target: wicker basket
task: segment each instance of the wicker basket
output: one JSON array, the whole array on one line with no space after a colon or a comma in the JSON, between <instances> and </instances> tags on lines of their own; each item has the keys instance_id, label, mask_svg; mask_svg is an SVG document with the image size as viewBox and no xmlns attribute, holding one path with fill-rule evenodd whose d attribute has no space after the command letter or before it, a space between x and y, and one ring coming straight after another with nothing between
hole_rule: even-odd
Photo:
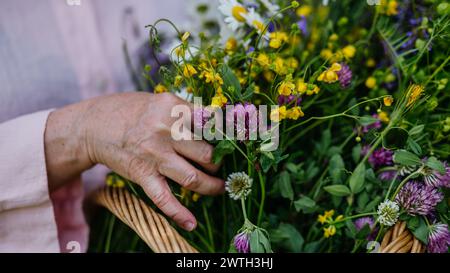
<instances>
[{"instance_id":1,"label":"wicker basket","mask_svg":"<svg viewBox=\"0 0 450 273\"><path fill-rule=\"evenodd\" d=\"M94 201L98 204L106 208L123 222L136 232L141 239L156 253L197 253L198 251L187 242L170 224L163 216L157 213L141 200L124 189L107 187L100 190L94 194Z\"/></svg>"},{"instance_id":2,"label":"wicker basket","mask_svg":"<svg viewBox=\"0 0 450 273\"><path fill-rule=\"evenodd\" d=\"M380 246L379 252L384 253L421 253L425 252L426 248L419 240L415 238L413 234L406 228L406 222L398 222L395 226L389 229L384 236Z\"/></svg>"},{"instance_id":3,"label":"wicker basket","mask_svg":"<svg viewBox=\"0 0 450 273\"><path fill-rule=\"evenodd\" d=\"M141 200L124 189L107 187L95 192L94 201L98 204L106 208L137 233L152 250L156 253L197 253L198 251L187 242L170 224L163 216L157 213ZM426 247L407 230L405 222L398 222L395 226L389 229L384 236L379 249L380 253L421 253L425 252Z\"/></svg>"}]
</instances>

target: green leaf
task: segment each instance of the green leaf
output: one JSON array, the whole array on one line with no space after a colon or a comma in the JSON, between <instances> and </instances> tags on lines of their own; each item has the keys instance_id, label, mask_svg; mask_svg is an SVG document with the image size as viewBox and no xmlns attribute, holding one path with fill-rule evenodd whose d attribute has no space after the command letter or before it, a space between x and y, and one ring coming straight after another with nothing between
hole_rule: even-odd
<instances>
[{"instance_id":1,"label":"green leaf","mask_svg":"<svg viewBox=\"0 0 450 273\"><path fill-rule=\"evenodd\" d=\"M307 243L304 248L303 252L306 253L317 253L321 243L320 241L312 241L314 242Z\"/></svg>"},{"instance_id":2,"label":"green leaf","mask_svg":"<svg viewBox=\"0 0 450 273\"><path fill-rule=\"evenodd\" d=\"M249 100L252 96L254 92L254 85L252 82L252 84L248 86L242 95L241 100Z\"/></svg>"},{"instance_id":3,"label":"green leaf","mask_svg":"<svg viewBox=\"0 0 450 273\"><path fill-rule=\"evenodd\" d=\"M394 162L401 165L408 166L416 166L422 163L419 157L412 153L405 150L398 150L394 153L393 160Z\"/></svg>"},{"instance_id":4,"label":"green leaf","mask_svg":"<svg viewBox=\"0 0 450 273\"><path fill-rule=\"evenodd\" d=\"M347 186L343 185L330 185L332 186L328 186L324 187L324 190L335 196L341 197L348 196L351 194L350 190Z\"/></svg>"},{"instance_id":5,"label":"green leaf","mask_svg":"<svg viewBox=\"0 0 450 273\"><path fill-rule=\"evenodd\" d=\"M269 239L263 231L262 229L258 228L257 227L250 235L250 245L251 253L268 253L272 252Z\"/></svg>"},{"instance_id":6,"label":"green leaf","mask_svg":"<svg viewBox=\"0 0 450 273\"><path fill-rule=\"evenodd\" d=\"M410 217L407 221L407 226L409 230L414 230L418 228L420 223L420 217L416 216L414 217Z\"/></svg>"},{"instance_id":7,"label":"green leaf","mask_svg":"<svg viewBox=\"0 0 450 273\"><path fill-rule=\"evenodd\" d=\"M442 174L446 174L444 173L446 172L445 165L435 157L431 157L427 159L426 166L430 168L438 171Z\"/></svg>"},{"instance_id":8,"label":"green leaf","mask_svg":"<svg viewBox=\"0 0 450 273\"><path fill-rule=\"evenodd\" d=\"M295 253L301 252L304 244L304 239L297 229L293 226L289 224L285 223L281 223L278 228L271 232L271 238L274 244L279 244L282 248Z\"/></svg>"},{"instance_id":9,"label":"green leaf","mask_svg":"<svg viewBox=\"0 0 450 273\"><path fill-rule=\"evenodd\" d=\"M280 190L282 197L286 198L290 200L293 200L294 196L293 188L292 188L290 176L288 172L284 171L280 174L279 184Z\"/></svg>"},{"instance_id":10,"label":"green leaf","mask_svg":"<svg viewBox=\"0 0 450 273\"><path fill-rule=\"evenodd\" d=\"M330 159L329 168L329 173L331 177L334 184L338 184L342 183L342 175L345 168L344 162L341 156L342 155L336 154Z\"/></svg>"},{"instance_id":11,"label":"green leaf","mask_svg":"<svg viewBox=\"0 0 450 273\"><path fill-rule=\"evenodd\" d=\"M359 164L351 176L349 180L349 185L352 193L355 194L359 193L363 188L365 180L365 175L366 171L365 166L364 164Z\"/></svg>"},{"instance_id":12,"label":"green leaf","mask_svg":"<svg viewBox=\"0 0 450 273\"><path fill-rule=\"evenodd\" d=\"M223 82L224 82L222 87L225 92L232 90L234 95L235 94L239 97L241 97L241 86L239 80L232 70L228 65L224 64L223 63L220 67L220 71Z\"/></svg>"},{"instance_id":13,"label":"green leaf","mask_svg":"<svg viewBox=\"0 0 450 273\"><path fill-rule=\"evenodd\" d=\"M352 158L355 163L358 163L360 161L361 155L361 150L362 148L360 144L359 144L355 146L354 146L352 150Z\"/></svg>"},{"instance_id":14,"label":"green leaf","mask_svg":"<svg viewBox=\"0 0 450 273\"><path fill-rule=\"evenodd\" d=\"M422 149L418 143L413 139L410 137L407 142L408 148L409 149L415 153L417 155L421 155L422 153Z\"/></svg>"},{"instance_id":15,"label":"green leaf","mask_svg":"<svg viewBox=\"0 0 450 273\"><path fill-rule=\"evenodd\" d=\"M424 125L417 125L410 129L408 133L412 136L421 134L424 129Z\"/></svg>"},{"instance_id":16,"label":"green leaf","mask_svg":"<svg viewBox=\"0 0 450 273\"><path fill-rule=\"evenodd\" d=\"M302 209L305 213L309 213L313 212L316 206L316 202L312 199L306 196L304 196L294 202L294 205L297 212L300 212Z\"/></svg>"},{"instance_id":17,"label":"green leaf","mask_svg":"<svg viewBox=\"0 0 450 273\"><path fill-rule=\"evenodd\" d=\"M419 220L419 224L417 228L412 230L412 232L416 238L426 245L427 243L428 245L428 240L429 230L427 225L425 221L421 218Z\"/></svg>"},{"instance_id":18,"label":"green leaf","mask_svg":"<svg viewBox=\"0 0 450 273\"><path fill-rule=\"evenodd\" d=\"M396 149L403 148L407 142L409 136L407 131L404 129L399 127L395 127L390 129L389 130L384 136L382 142L383 140L383 146L388 149Z\"/></svg>"},{"instance_id":19,"label":"green leaf","mask_svg":"<svg viewBox=\"0 0 450 273\"><path fill-rule=\"evenodd\" d=\"M229 154L233 153L234 149L235 151L235 147L233 144L230 140L221 140L218 144L214 149L213 154L213 163L218 164L222 161L223 157Z\"/></svg>"}]
</instances>

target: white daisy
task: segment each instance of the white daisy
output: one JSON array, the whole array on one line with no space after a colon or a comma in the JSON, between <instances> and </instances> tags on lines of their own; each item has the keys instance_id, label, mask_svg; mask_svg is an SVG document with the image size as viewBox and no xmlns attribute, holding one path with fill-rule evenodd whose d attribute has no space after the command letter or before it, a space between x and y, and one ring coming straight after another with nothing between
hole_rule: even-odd
<instances>
[{"instance_id":1,"label":"white daisy","mask_svg":"<svg viewBox=\"0 0 450 273\"><path fill-rule=\"evenodd\" d=\"M274 16L280 9L279 5L274 4L272 3L268 0L259 0L266 8L267 9L270 16ZM278 17L282 16L279 13Z\"/></svg>"},{"instance_id":2,"label":"white daisy","mask_svg":"<svg viewBox=\"0 0 450 273\"><path fill-rule=\"evenodd\" d=\"M225 15L225 19L224 20L230 28L234 31L238 30L237 29L245 24L246 20L245 16L248 12L248 10L241 4L236 0L220 0L220 4L218 8L220 12L224 15Z\"/></svg>"},{"instance_id":3,"label":"white daisy","mask_svg":"<svg viewBox=\"0 0 450 273\"><path fill-rule=\"evenodd\" d=\"M264 20L261 16L261 15L256 12L255 9L251 8L245 16L246 21L248 25L257 30L258 34L261 34L265 29L264 38L267 39L269 38L267 28L266 30L266 25Z\"/></svg>"}]
</instances>

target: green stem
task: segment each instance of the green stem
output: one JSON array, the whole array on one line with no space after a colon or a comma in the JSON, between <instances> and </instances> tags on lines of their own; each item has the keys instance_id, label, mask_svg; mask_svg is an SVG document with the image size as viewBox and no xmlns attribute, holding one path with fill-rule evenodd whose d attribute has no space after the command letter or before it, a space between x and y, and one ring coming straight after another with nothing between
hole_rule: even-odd
<instances>
[{"instance_id":1,"label":"green stem","mask_svg":"<svg viewBox=\"0 0 450 273\"><path fill-rule=\"evenodd\" d=\"M211 247L214 253L215 248L214 243L214 238L213 234L212 229L209 218L208 211L207 211L205 203L203 201L202 206L202 207L206 223L208 235Z\"/></svg>"},{"instance_id":2,"label":"green stem","mask_svg":"<svg viewBox=\"0 0 450 273\"><path fill-rule=\"evenodd\" d=\"M110 249L111 243L113 230L115 222L116 217L113 215L112 214L108 225L108 229L107 238L106 240L104 252L107 253L111 252L110 251Z\"/></svg>"},{"instance_id":3,"label":"green stem","mask_svg":"<svg viewBox=\"0 0 450 273\"><path fill-rule=\"evenodd\" d=\"M336 221L330 223L330 225L333 225L338 223L345 222L345 221L357 218L361 218L362 217L375 215L378 213L374 212L369 212L371 213L364 213L351 216L343 218L343 219Z\"/></svg>"},{"instance_id":4,"label":"green stem","mask_svg":"<svg viewBox=\"0 0 450 273\"><path fill-rule=\"evenodd\" d=\"M401 181L393 195L392 194L391 201L393 201L405 183L407 183L410 179L418 174L422 171L423 167L421 167L416 171L407 176L406 178Z\"/></svg>"},{"instance_id":5,"label":"green stem","mask_svg":"<svg viewBox=\"0 0 450 273\"><path fill-rule=\"evenodd\" d=\"M244 198L241 198L241 205L244 218L245 221L248 221L247 215L246 211L245 200Z\"/></svg>"},{"instance_id":6,"label":"green stem","mask_svg":"<svg viewBox=\"0 0 450 273\"><path fill-rule=\"evenodd\" d=\"M260 226L262 220L263 212L265 201L265 196L266 192L265 187L265 182L263 177L261 171L258 171L258 175L261 189L261 198L259 208L258 216L257 221L257 225Z\"/></svg>"}]
</instances>

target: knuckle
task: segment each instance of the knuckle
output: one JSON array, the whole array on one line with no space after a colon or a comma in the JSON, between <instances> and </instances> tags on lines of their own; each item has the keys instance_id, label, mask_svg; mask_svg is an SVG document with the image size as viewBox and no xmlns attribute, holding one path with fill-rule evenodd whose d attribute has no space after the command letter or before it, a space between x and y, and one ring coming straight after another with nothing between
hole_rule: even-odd
<instances>
[{"instance_id":1,"label":"knuckle","mask_svg":"<svg viewBox=\"0 0 450 273\"><path fill-rule=\"evenodd\" d=\"M158 191L154 196L153 201L157 207L161 208L166 207L169 203L171 198L170 194L166 191Z\"/></svg>"},{"instance_id":2,"label":"knuckle","mask_svg":"<svg viewBox=\"0 0 450 273\"><path fill-rule=\"evenodd\" d=\"M197 188L198 184L198 176L197 172L193 171L189 171L191 172L188 172L181 183L184 187L191 189L193 188Z\"/></svg>"},{"instance_id":3,"label":"knuckle","mask_svg":"<svg viewBox=\"0 0 450 273\"><path fill-rule=\"evenodd\" d=\"M136 175L138 175L144 170L149 169L145 160L138 156L134 156L129 162L127 167L126 172L128 175L128 177L136 177Z\"/></svg>"},{"instance_id":4,"label":"knuckle","mask_svg":"<svg viewBox=\"0 0 450 273\"><path fill-rule=\"evenodd\" d=\"M200 153L201 151L200 160L204 163L211 163L213 154L213 148L209 145L204 145L201 149Z\"/></svg>"}]
</instances>

